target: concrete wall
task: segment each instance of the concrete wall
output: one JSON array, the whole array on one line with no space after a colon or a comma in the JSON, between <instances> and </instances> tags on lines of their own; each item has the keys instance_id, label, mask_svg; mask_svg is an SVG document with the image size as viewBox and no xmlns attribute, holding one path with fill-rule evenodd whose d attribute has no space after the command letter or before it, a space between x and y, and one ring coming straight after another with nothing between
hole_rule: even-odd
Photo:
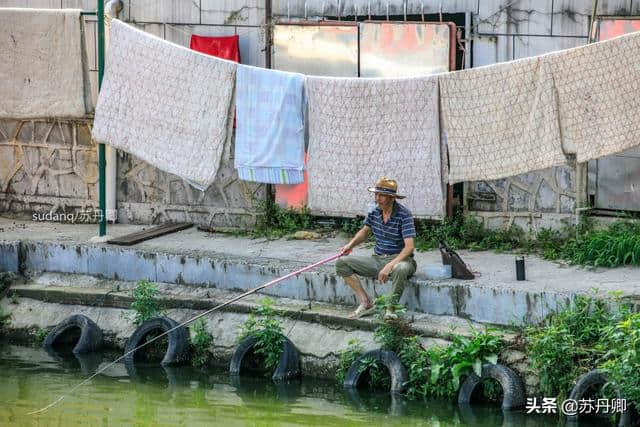
<instances>
[{"instance_id":1,"label":"concrete wall","mask_svg":"<svg viewBox=\"0 0 640 427\"><path fill-rule=\"evenodd\" d=\"M409 15L448 13L470 13L472 22L471 43L473 67L517 59L581 45L587 42L588 24L592 6L592 0L456 0L452 1L420 0L273 0L273 17L279 21L374 15L398 17ZM204 194L192 190L179 178L162 172L130 156L120 156L118 162L118 215L121 222L148 223L187 219L201 223L211 222L217 225L238 225L252 222L252 198L264 199L264 188L238 181L230 164L224 165L221 179ZM187 46L191 34L210 35L239 34L242 63L265 67L265 1L253 0L123 0L124 8L119 17L146 31L173 42ZM556 220L571 218L575 203L575 179L573 166L564 166L500 180L472 182L466 185L467 208L483 218L491 217L490 225L499 226L519 221L526 214L533 218L543 215L549 225L560 225ZM95 8L94 0L0 0L0 6L40 7L53 8L68 7ZM640 0L610 0L599 2L598 15L613 16L640 15ZM53 192L36 192L11 192L11 197L24 204L32 197L62 197ZM95 43L88 43L88 57L94 95L96 78ZM87 39L95 38L95 18L87 17ZM15 165L0 165L0 182ZM7 189L1 188L1 197L7 198ZM12 210L19 209L20 205L14 202ZM8 208L5 203L0 205L0 210Z\"/></svg>"},{"instance_id":2,"label":"concrete wall","mask_svg":"<svg viewBox=\"0 0 640 427\"><path fill-rule=\"evenodd\" d=\"M0 212L27 213L76 213L87 210L92 212L90 221L97 221L93 214L98 203L97 184L97 146L90 136L91 116L84 120L60 120L53 118L32 121L0 120ZM214 184L204 192L196 190L179 177L161 171L131 155L119 153L117 164L117 216L120 223L156 224L171 221L189 221L208 226L237 227L249 227L255 223L255 203L266 198L266 186L238 180L230 148ZM120 18L148 32L187 47L191 34L208 35L240 34L240 48L243 63L264 67L264 9L261 1L243 1L240 7L237 1L205 0L196 2L167 0L161 1L139 0L126 0ZM97 54L96 17L85 16L86 46L91 89L94 105L97 98ZM85 10L96 10L96 0L34 0L26 1L0 0L0 7L77 8Z\"/></svg>"}]
</instances>

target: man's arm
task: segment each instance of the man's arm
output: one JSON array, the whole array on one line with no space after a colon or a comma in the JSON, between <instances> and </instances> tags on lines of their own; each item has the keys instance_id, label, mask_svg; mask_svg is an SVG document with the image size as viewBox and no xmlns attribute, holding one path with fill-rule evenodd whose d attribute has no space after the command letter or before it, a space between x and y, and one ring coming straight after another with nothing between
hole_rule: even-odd
<instances>
[{"instance_id":1,"label":"man's arm","mask_svg":"<svg viewBox=\"0 0 640 427\"><path fill-rule=\"evenodd\" d=\"M415 248L414 239L413 237L409 237L404 239L404 247L400 253L388 263L381 270L378 277L379 281L384 282L386 281L392 269L395 265L409 257L413 252Z\"/></svg>"},{"instance_id":2,"label":"man's arm","mask_svg":"<svg viewBox=\"0 0 640 427\"><path fill-rule=\"evenodd\" d=\"M355 247L359 244L365 241L371 233L371 229L368 225L364 225L355 235L348 244L341 248L341 252L347 254Z\"/></svg>"}]
</instances>

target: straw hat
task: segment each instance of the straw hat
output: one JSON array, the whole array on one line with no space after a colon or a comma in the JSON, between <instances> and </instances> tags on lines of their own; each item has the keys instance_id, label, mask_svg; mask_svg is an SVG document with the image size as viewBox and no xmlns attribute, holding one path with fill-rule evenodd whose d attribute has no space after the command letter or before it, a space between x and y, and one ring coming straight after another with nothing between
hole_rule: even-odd
<instances>
[{"instance_id":1,"label":"straw hat","mask_svg":"<svg viewBox=\"0 0 640 427\"><path fill-rule=\"evenodd\" d=\"M368 191L392 196L398 199L402 199L407 197L403 195L397 194L397 183L395 180L385 177L381 177L376 183L374 187L369 187Z\"/></svg>"}]
</instances>

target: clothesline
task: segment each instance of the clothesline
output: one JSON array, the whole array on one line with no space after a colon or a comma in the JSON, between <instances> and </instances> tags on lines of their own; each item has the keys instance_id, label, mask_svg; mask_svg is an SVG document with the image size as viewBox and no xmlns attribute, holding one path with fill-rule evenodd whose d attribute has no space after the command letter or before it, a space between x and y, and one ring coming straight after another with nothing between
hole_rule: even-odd
<instances>
[{"instance_id":1,"label":"clothesline","mask_svg":"<svg viewBox=\"0 0 640 427\"><path fill-rule=\"evenodd\" d=\"M242 179L264 182L279 179L289 180L282 171L302 171L304 153L298 150L296 167L278 162L286 158L288 148L274 155L274 149L280 142L285 123L301 123L292 114L302 115L303 106L298 102L287 110L279 100L314 90L308 101L310 116L303 120L309 123L309 206L328 212L337 209L342 213L366 209L356 194L361 185L349 173L354 171L369 182L378 178L375 174L402 175L402 182L416 183L424 189L431 189L442 181L440 151L431 151L430 144L439 144L438 132L427 131L434 126L417 127L426 116L446 138L450 165L448 182L498 179L566 163L566 154L576 154L580 162L623 150L640 142L640 125L632 116L640 107L632 89L637 77L633 62L640 53L640 33L586 46L536 57L472 69L429 76L399 79L325 78L299 75L304 83L285 97L261 103L259 96L250 107L245 98L238 96L238 108L245 115L238 117L238 135L258 125L243 142L247 148L242 163L235 163ZM178 134L169 138L161 133L170 126L171 120L178 120L185 132L195 132L203 118L212 115L206 108L194 115L189 124L180 110L200 102L200 96L216 96L222 90L237 94L247 89L245 81L237 76L261 72L273 80L290 73L229 63L226 84L214 78L194 92L185 91L191 79L200 80L202 76L190 74L191 63L203 60L191 51L120 23L118 27L134 41L139 38L141 46L152 45L158 50L151 57L142 49L139 54L150 62L147 69L167 71L154 77L159 87L173 81L169 92L146 86L153 97L145 103L150 124L162 116L168 123L158 123L143 140L180 141ZM168 156L164 145L153 148L159 152L140 153L158 166L158 157L167 157L161 169L178 174L205 187L214 179L220 158L202 156L196 143L190 152L182 147ZM441 211L442 193L434 203L428 192L415 201L415 212L429 204L429 213ZM286 84L276 91L265 83L250 92L284 96ZM160 99L171 99L171 91L178 93L173 108L163 107L163 113L154 112ZM144 70L130 70L118 79L143 79ZM419 87L426 81L437 82L435 96ZM128 139L140 141L134 122L129 129L119 131L134 133ZM224 143L222 128L218 127L216 153ZM212 67L227 62L208 56L206 63ZM232 111L233 103L230 96L220 104ZM220 125L229 119L218 110L216 119ZM421 165L410 166L412 161L428 153ZM429 98L437 101L435 110L426 108ZM355 85L356 89L340 92L340 85ZM364 164L354 168L354 160L368 158ZM132 105L128 115L135 117L138 106ZM405 84L418 85L408 91L400 88ZM296 146L301 147L297 124L296 136ZM322 82L312 90L309 85L314 81ZM144 149L144 143L127 149ZM101 125L99 112L96 108L96 121ZM330 109L328 99L337 101ZM242 86L233 90L233 81ZM413 194L422 194L418 187Z\"/></svg>"}]
</instances>

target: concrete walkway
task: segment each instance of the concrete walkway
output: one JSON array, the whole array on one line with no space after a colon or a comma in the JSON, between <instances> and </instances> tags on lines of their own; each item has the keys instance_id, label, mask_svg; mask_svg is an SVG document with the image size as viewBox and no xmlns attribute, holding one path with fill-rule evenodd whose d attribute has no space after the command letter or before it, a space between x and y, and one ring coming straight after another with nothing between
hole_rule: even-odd
<instances>
[{"instance_id":1,"label":"concrete walkway","mask_svg":"<svg viewBox=\"0 0 640 427\"><path fill-rule=\"evenodd\" d=\"M129 247L89 242L97 233L97 224L67 224L26 221L0 217L0 270L16 271L33 270L93 275L109 279L133 281L145 278L159 282L204 286L227 291L247 290L306 265L336 254L338 248L347 241L347 237L326 238L318 241L253 239L200 231L194 228L154 239ZM478 322L502 325L524 324L539 321L557 307L570 301L575 294L589 292L595 288L603 295L610 291L620 291L631 299L640 301L640 268L588 269L549 262L533 256L526 256L526 282L515 281L514 254L460 251L462 257L477 274L476 280L427 280L421 272L425 265L440 263L440 256L437 250L415 254L419 269L402 300L412 312L461 317ZM355 305L355 298L340 278L335 275L333 266L327 265L284 282L268 291L271 295L299 300L348 305ZM118 236L148 228L134 225L109 225L108 235ZM389 292L390 285L367 280L364 285L371 296ZM370 254L373 248L358 248L354 254Z\"/></svg>"}]
</instances>

